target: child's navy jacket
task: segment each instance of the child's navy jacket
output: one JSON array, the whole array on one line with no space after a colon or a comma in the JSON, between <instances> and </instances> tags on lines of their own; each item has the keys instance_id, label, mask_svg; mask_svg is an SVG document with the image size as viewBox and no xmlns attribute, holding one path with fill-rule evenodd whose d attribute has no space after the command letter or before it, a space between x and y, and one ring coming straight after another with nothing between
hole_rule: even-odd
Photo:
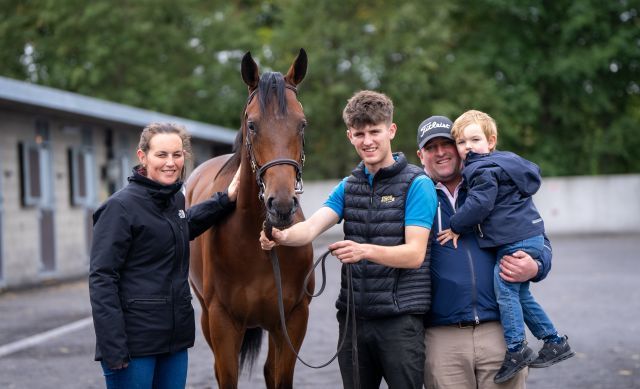
<instances>
[{"instance_id":1,"label":"child's navy jacket","mask_svg":"<svg viewBox=\"0 0 640 389\"><path fill-rule=\"evenodd\" d=\"M450 226L456 234L477 226L477 236L480 247L495 247L511 243L544 233L544 223L534 204L531 196L536 193L541 184L540 170L537 165L511 152L496 151L488 154L478 154L471 152L467 155L463 175L468 194L466 200L451 219Z\"/></svg>"}]
</instances>

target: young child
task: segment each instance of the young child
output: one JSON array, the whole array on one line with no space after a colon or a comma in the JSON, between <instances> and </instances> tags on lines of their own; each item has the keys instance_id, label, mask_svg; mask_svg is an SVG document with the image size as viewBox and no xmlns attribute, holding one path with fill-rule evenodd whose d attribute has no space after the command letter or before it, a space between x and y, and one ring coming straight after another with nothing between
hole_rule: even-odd
<instances>
[{"instance_id":1,"label":"young child","mask_svg":"<svg viewBox=\"0 0 640 389\"><path fill-rule=\"evenodd\" d=\"M534 299L529 290L529 282L507 282L500 277L500 259L506 254L511 254L519 250L525 251L534 259L539 258L543 249L544 224L530 197L539 189L541 182L539 166L510 152L495 151L498 136L495 121L487 114L473 109L461 115L453 124L452 131L460 157L464 162L463 178L468 188L467 198L450 221L450 228L441 232L437 238L441 245L451 240L456 249L459 233L475 229L480 247L497 249L497 259L494 271L494 289L499 306L507 349L502 366L494 378L495 383L505 382L525 367L547 367L575 355L567 341L567 336L559 336L553 324L542 308ZM536 358L532 349L527 346L524 327L525 322L535 337L544 340L544 345Z\"/></svg>"}]
</instances>

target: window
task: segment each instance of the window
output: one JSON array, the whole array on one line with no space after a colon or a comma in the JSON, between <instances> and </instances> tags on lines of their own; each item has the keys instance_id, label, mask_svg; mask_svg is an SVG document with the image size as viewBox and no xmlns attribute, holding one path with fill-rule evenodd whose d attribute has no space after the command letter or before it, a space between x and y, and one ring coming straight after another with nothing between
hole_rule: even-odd
<instances>
[{"instance_id":1,"label":"window","mask_svg":"<svg viewBox=\"0 0 640 389\"><path fill-rule=\"evenodd\" d=\"M69 130L80 135L81 145L74 146L68 149L69 184L70 202L72 206L82 206L88 208L94 208L96 201L96 165L92 137L92 128L87 126L83 128L67 126Z\"/></svg>"},{"instance_id":2,"label":"window","mask_svg":"<svg viewBox=\"0 0 640 389\"><path fill-rule=\"evenodd\" d=\"M90 207L94 205L95 199L95 190L94 186L95 178L94 170L95 162L93 153L91 149L84 147L74 147L69 150L70 186L70 196L71 204L75 206L81 206Z\"/></svg>"},{"instance_id":3,"label":"window","mask_svg":"<svg viewBox=\"0 0 640 389\"><path fill-rule=\"evenodd\" d=\"M132 174L132 170L134 163L131 158L130 152L132 145L135 145L135 140L132 140L128 134L121 133L118 138L118 149L116 153L116 162L118 166L118 175L114 179L116 185L116 189L120 189L124 187L128 184L128 177Z\"/></svg>"},{"instance_id":4,"label":"window","mask_svg":"<svg viewBox=\"0 0 640 389\"><path fill-rule=\"evenodd\" d=\"M47 150L40 145L28 143L19 143L19 149L22 184L22 201L24 206L38 206L42 205L45 199L44 192L46 189L45 181L48 179L44 173L44 165L48 155Z\"/></svg>"},{"instance_id":5,"label":"window","mask_svg":"<svg viewBox=\"0 0 640 389\"><path fill-rule=\"evenodd\" d=\"M19 159L21 178L22 202L24 206L36 206L45 208L49 208L53 206L53 185L50 144L50 134L48 121L39 117L35 122L35 133L34 140L19 143Z\"/></svg>"}]
</instances>

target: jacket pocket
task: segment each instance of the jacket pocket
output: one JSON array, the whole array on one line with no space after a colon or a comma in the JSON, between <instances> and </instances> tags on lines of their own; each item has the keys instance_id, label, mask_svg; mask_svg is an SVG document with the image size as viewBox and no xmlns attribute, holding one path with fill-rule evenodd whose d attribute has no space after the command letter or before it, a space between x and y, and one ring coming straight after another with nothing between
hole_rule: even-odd
<instances>
[{"instance_id":1,"label":"jacket pocket","mask_svg":"<svg viewBox=\"0 0 640 389\"><path fill-rule=\"evenodd\" d=\"M168 305L168 298L159 298L143 297L138 298L131 298L126 300L126 305L127 309L135 306L137 308L144 308L153 309L155 308L162 309L162 307Z\"/></svg>"},{"instance_id":2,"label":"jacket pocket","mask_svg":"<svg viewBox=\"0 0 640 389\"><path fill-rule=\"evenodd\" d=\"M170 343L173 326L173 318L171 306L169 298L164 296L140 296L126 299L124 312L125 326L130 352L132 356L161 352L168 349Z\"/></svg>"},{"instance_id":3,"label":"jacket pocket","mask_svg":"<svg viewBox=\"0 0 640 389\"><path fill-rule=\"evenodd\" d=\"M398 300L398 287L401 269L395 269L394 281L392 295L393 301L396 311L400 312L400 308Z\"/></svg>"}]
</instances>

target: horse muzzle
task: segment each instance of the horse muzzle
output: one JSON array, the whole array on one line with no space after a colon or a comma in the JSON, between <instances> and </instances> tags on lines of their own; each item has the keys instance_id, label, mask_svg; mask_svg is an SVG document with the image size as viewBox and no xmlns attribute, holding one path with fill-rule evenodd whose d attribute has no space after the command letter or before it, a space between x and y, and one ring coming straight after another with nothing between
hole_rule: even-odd
<instances>
[{"instance_id":1,"label":"horse muzzle","mask_svg":"<svg viewBox=\"0 0 640 389\"><path fill-rule=\"evenodd\" d=\"M294 196L289 199L285 200L274 197L270 197L266 200L265 204L267 212L266 216L270 225L279 228L289 227L293 222L293 218L299 207L299 201L297 196Z\"/></svg>"}]
</instances>

